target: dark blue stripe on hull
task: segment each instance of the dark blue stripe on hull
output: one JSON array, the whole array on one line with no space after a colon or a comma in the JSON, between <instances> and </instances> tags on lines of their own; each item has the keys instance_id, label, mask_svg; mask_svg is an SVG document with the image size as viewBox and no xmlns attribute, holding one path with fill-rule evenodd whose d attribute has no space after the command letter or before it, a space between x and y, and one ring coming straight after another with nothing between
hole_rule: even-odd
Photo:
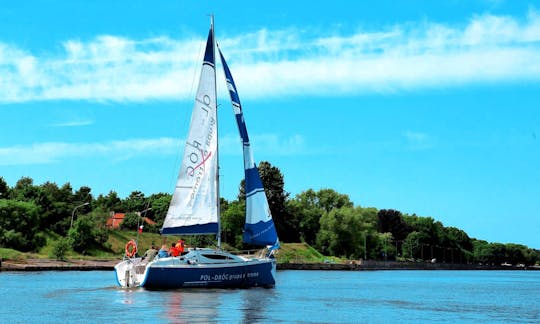
<instances>
[{"instance_id":1,"label":"dark blue stripe on hull","mask_svg":"<svg viewBox=\"0 0 540 324\"><path fill-rule=\"evenodd\" d=\"M272 275L272 261L261 263L243 264L233 267L209 268L198 265L194 265L186 267L169 267L149 268L146 279L141 286L152 289L170 289L190 287L224 288L251 287L261 286L266 287L275 285L275 281Z\"/></svg>"}]
</instances>

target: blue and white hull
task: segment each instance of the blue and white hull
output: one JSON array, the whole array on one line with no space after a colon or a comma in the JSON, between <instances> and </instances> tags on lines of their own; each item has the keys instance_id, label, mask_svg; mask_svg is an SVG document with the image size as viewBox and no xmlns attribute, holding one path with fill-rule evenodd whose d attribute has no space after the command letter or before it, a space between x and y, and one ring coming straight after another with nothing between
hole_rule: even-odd
<instances>
[{"instance_id":1,"label":"blue and white hull","mask_svg":"<svg viewBox=\"0 0 540 324\"><path fill-rule=\"evenodd\" d=\"M192 287L220 288L255 287L273 287L275 283L276 264L275 259L267 258L258 258L250 259L230 254L226 252L207 249L189 251L186 255L179 257L158 258L147 263L140 259L128 259L115 266L116 276L118 284L123 287L144 287L150 289L170 289Z\"/></svg>"}]
</instances>

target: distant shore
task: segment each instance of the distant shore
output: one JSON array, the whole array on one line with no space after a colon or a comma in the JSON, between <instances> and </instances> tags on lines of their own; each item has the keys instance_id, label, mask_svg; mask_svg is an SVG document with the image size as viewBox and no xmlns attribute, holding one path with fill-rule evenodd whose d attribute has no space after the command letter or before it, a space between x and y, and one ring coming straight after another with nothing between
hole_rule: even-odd
<instances>
[{"instance_id":1,"label":"distant shore","mask_svg":"<svg viewBox=\"0 0 540 324\"><path fill-rule=\"evenodd\" d=\"M338 263L281 263L277 265L277 270L351 270L356 271L369 270L373 271L378 270L540 270L540 266L503 266L472 264L429 263L421 262L369 261L362 262ZM2 260L0 263L0 271L82 271L103 270L101 271L113 270L119 260L74 260L60 261L49 259L27 259L23 260Z\"/></svg>"},{"instance_id":2,"label":"distant shore","mask_svg":"<svg viewBox=\"0 0 540 324\"><path fill-rule=\"evenodd\" d=\"M288 263L278 264L278 270L353 270L360 271L365 270L369 271L382 270L540 270L540 266L534 266L530 267L524 266L514 266L470 264L435 263L421 262L407 262L385 261L371 261L356 262L351 262L347 264L339 263Z\"/></svg>"}]
</instances>

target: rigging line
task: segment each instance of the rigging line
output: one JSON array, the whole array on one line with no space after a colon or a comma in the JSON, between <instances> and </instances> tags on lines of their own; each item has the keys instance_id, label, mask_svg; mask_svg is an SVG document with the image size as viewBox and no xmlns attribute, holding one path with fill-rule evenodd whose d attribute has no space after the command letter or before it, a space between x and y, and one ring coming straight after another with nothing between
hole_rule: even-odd
<instances>
[{"instance_id":1,"label":"rigging line","mask_svg":"<svg viewBox=\"0 0 540 324\"><path fill-rule=\"evenodd\" d=\"M171 175L168 177L169 181L169 188L173 188L173 194L176 187L177 178L178 174L178 171L181 167L182 160L183 154L183 147L185 144L186 139L184 138L177 132L179 136L176 136L177 141L176 150L176 154L175 159L173 165L171 169ZM196 81L197 74L197 70L200 69L200 65L196 64L202 56L203 46L206 42L204 40L201 42L197 42L199 43L199 47L198 51L194 51L196 54L193 61L195 64L192 64L192 80L190 89L189 94L189 98L193 98L195 94L195 90L194 89ZM189 118L183 118L182 129L189 129L189 124L192 118L188 117ZM191 114L191 109L187 111Z\"/></svg>"}]
</instances>

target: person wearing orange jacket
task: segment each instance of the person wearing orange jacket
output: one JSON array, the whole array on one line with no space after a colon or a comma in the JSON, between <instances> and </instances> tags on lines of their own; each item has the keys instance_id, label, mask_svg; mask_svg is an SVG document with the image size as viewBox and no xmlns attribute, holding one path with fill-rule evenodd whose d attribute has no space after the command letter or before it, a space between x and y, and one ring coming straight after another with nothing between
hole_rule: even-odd
<instances>
[{"instance_id":1,"label":"person wearing orange jacket","mask_svg":"<svg viewBox=\"0 0 540 324\"><path fill-rule=\"evenodd\" d=\"M176 245L176 250L177 248L180 254L184 253L185 249L185 244L184 240L180 239L180 241L179 239Z\"/></svg>"},{"instance_id":2,"label":"person wearing orange jacket","mask_svg":"<svg viewBox=\"0 0 540 324\"><path fill-rule=\"evenodd\" d=\"M171 248L170 247L169 252L172 257L176 257L180 255L180 251L179 250L176 246L175 243L172 243Z\"/></svg>"}]
</instances>

